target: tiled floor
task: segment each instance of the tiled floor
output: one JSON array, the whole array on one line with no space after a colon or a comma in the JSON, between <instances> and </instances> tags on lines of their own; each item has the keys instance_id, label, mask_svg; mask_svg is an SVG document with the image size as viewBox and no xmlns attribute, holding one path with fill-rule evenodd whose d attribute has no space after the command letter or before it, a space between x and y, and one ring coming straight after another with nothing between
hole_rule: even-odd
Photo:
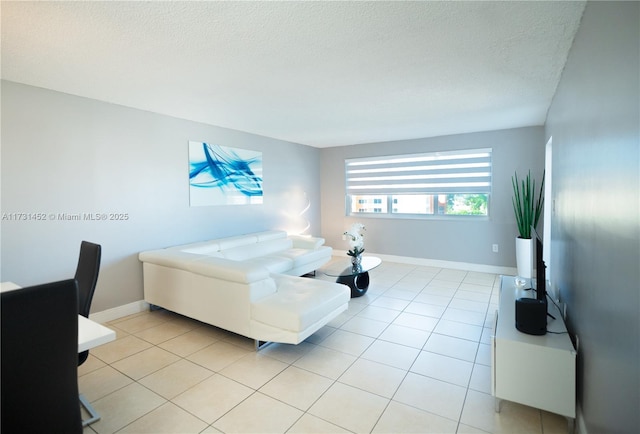
<instances>
[{"instance_id":1,"label":"tiled floor","mask_svg":"<svg viewBox=\"0 0 640 434\"><path fill-rule=\"evenodd\" d=\"M117 331L116 341L91 350L89 360L79 368L79 388L103 418L85 429L85 433L214 433L220 432L286 433L334 433L341 432L412 433L567 433L567 422L562 417L503 400L500 413L495 413L490 386L490 333L497 302L498 280L497 275L385 262L371 273L371 286L365 296L351 300L349 310L300 345L273 344L258 352L254 350L253 341L163 310L142 313L119 319L107 325Z\"/></svg>"}]
</instances>

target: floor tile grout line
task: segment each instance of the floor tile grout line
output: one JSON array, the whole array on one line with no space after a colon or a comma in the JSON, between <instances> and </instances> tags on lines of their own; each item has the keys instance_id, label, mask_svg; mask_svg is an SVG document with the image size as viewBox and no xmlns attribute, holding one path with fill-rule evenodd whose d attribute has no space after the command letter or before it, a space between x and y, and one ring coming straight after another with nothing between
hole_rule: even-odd
<instances>
[{"instance_id":1,"label":"floor tile grout line","mask_svg":"<svg viewBox=\"0 0 640 434\"><path fill-rule=\"evenodd\" d=\"M361 335L366 336L372 339L371 343L362 351L359 355L355 356L352 355L354 358L353 362L349 365L349 367L344 370L337 379L332 379L332 385L324 391L326 392L331 387L337 383L344 384L351 387L355 387L341 382L340 379L359 359L368 360L363 357L363 355L376 341L380 340L385 341L379 337L392 325L394 325L393 321L389 322L385 321L379 321L379 322L386 324L382 331L375 336L367 335ZM173 353L170 351L160 347L161 344L173 338L176 338L183 335L187 333L192 330L188 330L183 333L175 336L169 339L165 340L155 343L147 341L143 338L136 336L138 338L152 345L176 355L179 359L172 363L177 363L181 360L187 360L194 364L194 362L188 359L188 355L184 356L177 354ZM428 332L429 336L426 339L424 343L420 349L407 345L403 345L409 348L416 349L419 351L413 361L411 366L413 366L419 354L423 351L428 351L425 349L425 345L434 334L440 334L434 332L435 327L443 320L444 312L437 320L436 324L433 329ZM388 400L387 404L385 405L385 409L383 410L378 418L374 424L374 428L379 423L380 419L384 413L384 410L386 410L397 393L400 386L398 386L395 390L391 398L388 398L381 395L376 395L382 397ZM481 364L476 361L477 359L480 348L479 345L482 345L482 335L476 343L479 344L476 348L474 361L469 363L473 363L473 367L478 366L487 366ZM302 355L289 362L286 362L287 366L281 371L272 378L272 379L276 377L282 373L282 372L290 367L295 366L294 363L305 355ZM450 307L451 303L454 298L456 293L461 290L460 287L461 284L464 283L464 279L463 281L459 283L457 288L455 292L454 291L454 296L449 297L449 301L445 307L444 311ZM420 303L414 300L418 295L424 291L427 285L426 283L419 292L418 290L410 301L407 304L408 307L412 302ZM266 396L270 396L263 393L259 390L270 381L268 381L256 389L252 387L250 388L253 390L252 395L258 392ZM389 289L393 288L393 286L386 289L380 293L375 295L377 296L371 300L372 301L379 298L385 294ZM407 368L409 369L404 370L404 375L402 381L398 384L401 385L411 371L411 367ZM358 333L350 330L346 330L341 328L350 320L348 320L335 329L336 330L341 329L346 332L358 334ZM488 302L487 300L487 307L485 313L485 319L487 315L491 305L491 295ZM465 400L470 388L471 377L470 375L468 382L465 394ZM303 417L303 415L308 413L308 409L306 410L301 410L302 412L300 417ZM129 333L131 336L148 329L144 329L133 333ZM358 312L355 314L350 317L352 319L358 316ZM365 307L373 305L371 302L367 302ZM319 343L312 343L311 345L319 346L322 341ZM161 397L167 402L172 402L172 400ZM214 373L210 375L218 374L224 376L224 374L219 374L219 372L215 372L211 371ZM406 306L399 312L406 312ZM372 318L360 317L365 318L374 321L378 321ZM287 402L281 401L276 398L270 397L277 400L285 404ZM291 429L297 421L296 421L287 429ZM486 325L486 318L485 321L481 327L485 329L484 325ZM107 365L110 365L110 363L104 362L102 359L101 361ZM369 393L373 393L374 392L369 392L363 389L355 388L362 390ZM207 425L213 428L214 423L210 424ZM495 289L496 288L492 288L491 294L492 294ZM442 355L449 357L452 357L443 353ZM336 425L330 421L325 421L334 425ZM458 420L458 427L462 423ZM131 379L132 381L137 382L140 380L135 380ZM144 378L149 375L152 375L153 373L149 373ZM460 337L450 336L449 337L458 338ZM308 371L313 373L317 375L319 375L312 371ZM469 362L468 360L460 359L458 360L463 360ZM413 373L417 375L421 375L423 374ZM335 348L329 348L335 351ZM304 369L297 366L298 369ZM238 381L231 378L232 381ZM426 411L419 408L420 411ZM310 408L315 404L311 404ZM396 283L401 280L403 279L399 279ZM228 343L233 344L233 341ZM275 359L276 360L282 361L283 360ZM213 345L212 343L207 346ZM448 336L447 334L442 336ZM209 369L206 366L205 369ZM205 420L203 423L207 423ZM437 381L442 381L441 379ZM453 382L449 384L454 384ZM317 402L317 398L315 402L313 403ZM415 271L415 268L412 269ZM394 342L389 341L390 343ZM373 362L380 363L375 361ZM159 370L153 371L156 372ZM150 390L153 392L153 390L149 389ZM420 329L415 329L418 330ZM330 347L325 347L328 348ZM136 354L138 353L133 353ZM437 354L439 353L434 353ZM118 359L121 360L123 359ZM390 366L392 365L387 365ZM227 378L229 377L224 377ZM242 384L244 383L239 383ZM322 396L325 394L321 395Z\"/></svg>"},{"instance_id":2,"label":"floor tile grout line","mask_svg":"<svg viewBox=\"0 0 640 434\"><path fill-rule=\"evenodd\" d=\"M382 397L388 400L383 410L378 417L371 430L375 429L375 427L379 422L383 415L385 411L393 400L393 397L395 397L402 383L407 377L411 371L411 369L415 363L420 354L429 338L425 339L425 344L423 344L423 348L419 349L413 361L409 367L404 371L404 375L402 381L400 381L393 394L391 398ZM421 290L417 292L415 297L400 311L401 313L406 311L406 307L410 305L410 303L414 301L416 296L428 285L428 281L422 288ZM369 349L378 338L379 340L379 336L383 334L385 329L387 330L393 322L387 323L387 325L384 329L378 336L374 338L373 342L368 346ZM352 363L350 367L356 363L358 359L362 358L366 351L365 349ZM348 368L333 382L332 387L335 383L340 382L340 378L347 372L349 368ZM376 297L374 300L382 296L384 293L393 288L393 286L385 291L378 295ZM381 363L373 360L369 360L375 363ZM365 392L373 393L362 389L359 389ZM385 365L391 367L398 368L397 367L389 365ZM401 277L396 284L402 280ZM430 331L430 337L433 332L434 331ZM348 322L347 320L341 327ZM321 398L319 397L315 402L316 402ZM371 305L371 302L366 305ZM313 408L313 405L310 407L308 408ZM346 429L346 427L342 427L342 428ZM354 317L358 315L357 313ZM345 384L344 382L340 384ZM380 394L376 396L381 396ZM330 388L326 389L329 390Z\"/></svg>"}]
</instances>

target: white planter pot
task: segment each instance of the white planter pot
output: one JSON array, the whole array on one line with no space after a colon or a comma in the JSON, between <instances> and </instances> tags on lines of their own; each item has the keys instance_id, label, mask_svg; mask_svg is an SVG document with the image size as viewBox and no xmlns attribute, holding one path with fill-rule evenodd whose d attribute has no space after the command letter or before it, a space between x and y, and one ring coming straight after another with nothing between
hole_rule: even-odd
<instances>
[{"instance_id":1,"label":"white planter pot","mask_svg":"<svg viewBox=\"0 0 640 434\"><path fill-rule=\"evenodd\" d=\"M532 278L533 266L533 239L525 239L518 237L516 239L516 254L517 270L518 276L529 279Z\"/></svg>"}]
</instances>

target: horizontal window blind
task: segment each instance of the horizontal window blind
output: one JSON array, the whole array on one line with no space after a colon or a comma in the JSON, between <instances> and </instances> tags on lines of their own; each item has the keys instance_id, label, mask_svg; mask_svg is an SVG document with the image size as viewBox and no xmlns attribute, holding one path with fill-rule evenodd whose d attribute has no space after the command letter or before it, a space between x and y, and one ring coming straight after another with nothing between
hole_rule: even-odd
<instances>
[{"instance_id":1,"label":"horizontal window blind","mask_svg":"<svg viewBox=\"0 0 640 434\"><path fill-rule=\"evenodd\" d=\"M491 194L491 175L492 171L491 160L492 149L486 149L477 149L379 157L358 158L345 160L346 184L347 194L352 195L413 194L442 194L461 193Z\"/></svg>"}]
</instances>

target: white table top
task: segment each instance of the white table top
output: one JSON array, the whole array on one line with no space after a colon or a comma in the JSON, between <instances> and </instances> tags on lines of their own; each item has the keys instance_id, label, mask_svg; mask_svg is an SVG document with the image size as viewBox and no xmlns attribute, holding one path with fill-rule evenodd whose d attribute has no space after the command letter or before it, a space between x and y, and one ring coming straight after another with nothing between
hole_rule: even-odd
<instances>
[{"instance_id":1,"label":"white table top","mask_svg":"<svg viewBox=\"0 0 640 434\"><path fill-rule=\"evenodd\" d=\"M0 292L3 292L20 288L20 286L12 282L2 282L1 285Z\"/></svg>"},{"instance_id":2,"label":"white table top","mask_svg":"<svg viewBox=\"0 0 640 434\"><path fill-rule=\"evenodd\" d=\"M82 352L114 340L116 337L116 333L112 330L104 326L81 315L78 315L78 353ZM20 286L12 282L1 282L0 292L20 289Z\"/></svg>"},{"instance_id":3,"label":"white table top","mask_svg":"<svg viewBox=\"0 0 640 434\"><path fill-rule=\"evenodd\" d=\"M116 339L116 332L96 322L84 317L85 316L78 315L79 324L78 325L78 351L79 353L109 342Z\"/></svg>"},{"instance_id":4,"label":"white table top","mask_svg":"<svg viewBox=\"0 0 640 434\"><path fill-rule=\"evenodd\" d=\"M500 314L497 319L498 323L495 338L508 340L536 346L554 348L571 352L575 351L563 320L561 313L553 303L548 303L548 312L552 314L556 319L547 318L547 333L543 335L533 335L520 332L515 326L515 300L519 298L530 298L534 295L533 291L518 288L515 283L515 277L509 276L502 276L500 291L499 310Z\"/></svg>"},{"instance_id":5,"label":"white table top","mask_svg":"<svg viewBox=\"0 0 640 434\"><path fill-rule=\"evenodd\" d=\"M341 277L354 276L354 275L366 273L379 266L383 262L380 258L373 256L364 256L363 254L361 261L362 261L359 267L353 267L351 259L340 259L332 261L318 270L329 276L336 277Z\"/></svg>"}]
</instances>

